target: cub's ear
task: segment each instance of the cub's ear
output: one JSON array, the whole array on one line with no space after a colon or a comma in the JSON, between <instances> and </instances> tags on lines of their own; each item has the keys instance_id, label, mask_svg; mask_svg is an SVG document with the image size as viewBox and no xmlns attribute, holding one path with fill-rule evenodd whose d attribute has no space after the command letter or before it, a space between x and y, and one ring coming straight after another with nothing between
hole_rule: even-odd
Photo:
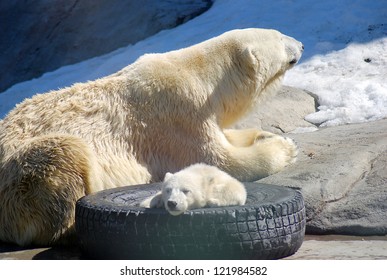
<instances>
[{"instance_id":1,"label":"cub's ear","mask_svg":"<svg viewBox=\"0 0 387 280\"><path fill-rule=\"evenodd\" d=\"M173 175L172 173L168 172L165 174L164 181L164 182L171 178Z\"/></svg>"}]
</instances>

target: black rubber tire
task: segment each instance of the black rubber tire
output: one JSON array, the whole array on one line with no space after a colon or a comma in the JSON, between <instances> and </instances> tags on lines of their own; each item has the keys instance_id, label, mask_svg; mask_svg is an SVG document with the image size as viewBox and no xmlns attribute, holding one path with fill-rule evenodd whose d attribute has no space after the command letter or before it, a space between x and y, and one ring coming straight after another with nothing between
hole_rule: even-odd
<instances>
[{"instance_id":1,"label":"black rubber tire","mask_svg":"<svg viewBox=\"0 0 387 280\"><path fill-rule=\"evenodd\" d=\"M305 210L303 198L300 192L286 187L254 183L244 183L248 194L246 205L239 206L212 208L204 208L187 211L180 216L172 216L164 209L145 209L137 206L139 202L160 190L160 183L119 188L107 190L81 198L76 205L76 229L81 248L86 258L99 259L278 259L294 254L302 244L305 232Z\"/></svg>"}]
</instances>

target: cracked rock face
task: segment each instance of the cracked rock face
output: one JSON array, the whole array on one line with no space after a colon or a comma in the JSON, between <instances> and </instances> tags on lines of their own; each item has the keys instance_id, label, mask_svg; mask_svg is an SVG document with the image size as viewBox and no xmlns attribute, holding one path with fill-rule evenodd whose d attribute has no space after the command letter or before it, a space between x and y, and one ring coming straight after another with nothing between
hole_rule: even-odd
<instances>
[{"instance_id":1,"label":"cracked rock face","mask_svg":"<svg viewBox=\"0 0 387 280\"><path fill-rule=\"evenodd\" d=\"M289 135L298 144L300 151L298 161L281 172L262 179L260 182L288 186L299 189L303 193L306 204L308 222L307 227L307 232L321 234L380 235L387 235L387 119L373 122L325 128L315 132Z\"/></svg>"}]
</instances>

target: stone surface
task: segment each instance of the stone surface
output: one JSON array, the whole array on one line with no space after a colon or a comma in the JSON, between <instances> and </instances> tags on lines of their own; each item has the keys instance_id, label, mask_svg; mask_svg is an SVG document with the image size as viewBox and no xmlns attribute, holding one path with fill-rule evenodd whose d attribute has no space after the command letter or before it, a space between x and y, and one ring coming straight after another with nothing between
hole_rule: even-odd
<instances>
[{"instance_id":1,"label":"stone surface","mask_svg":"<svg viewBox=\"0 0 387 280\"><path fill-rule=\"evenodd\" d=\"M248 128L253 127L274 133L288 133L300 128L305 128L309 130L316 129L316 126L304 120L305 116L316 111L317 103L316 97L311 93L300 89L284 86L274 95L269 96L257 106L257 109L252 111L246 118L234 126L236 128Z\"/></svg>"},{"instance_id":2,"label":"stone surface","mask_svg":"<svg viewBox=\"0 0 387 280\"><path fill-rule=\"evenodd\" d=\"M157 1L151 0L133 1L119 0L115 1L103 0L33 0L29 1L0 1L0 24L1 28L0 39L0 69L8 69L0 74L0 93L13 84L39 76L43 73L56 69L61 66L75 63L89 58L107 53L124 46L135 43L164 29L172 28L183 23L207 10L213 2L209 0L179 0Z\"/></svg>"},{"instance_id":3,"label":"stone surface","mask_svg":"<svg viewBox=\"0 0 387 280\"><path fill-rule=\"evenodd\" d=\"M382 259L387 260L387 237L365 237L345 236L329 235L325 236L307 235L300 249L293 255L284 259L293 260L332 260L336 259L349 260L373 260ZM32 248L28 249L6 244L0 242L0 260L79 260L83 259L81 251L76 247L60 247Z\"/></svg>"},{"instance_id":4,"label":"stone surface","mask_svg":"<svg viewBox=\"0 0 387 280\"><path fill-rule=\"evenodd\" d=\"M387 119L379 121L325 128L315 132L299 134L292 134L286 135L296 141L300 150L297 162L283 171L260 180L260 182L288 186L298 189L303 193L306 204L307 220L307 233L334 233L356 235L387 235Z\"/></svg>"},{"instance_id":5,"label":"stone surface","mask_svg":"<svg viewBox=\"0 0 387 280\"><path fill-rule=\"evenodd\" d=\"M299 148L298 161L281 172L262 179L260 182L286 186L301 190L305 198L308 221L307 226L307 233L320 234L379 235L387 235L387 119L378 121L318 129L313 125L303 120L306 115L314 112L318 106L317 99L312 93L289 87L283 87L279 93L267 99L258 109L235 127L239 128L254 127L280 134L285 133L289 137L295 140ZM289 133L293 131L299 131L304 130L317 131L305 133Z\"/></svg>"},{"instance_id":6,"label":"stone surface","mask_svg":"<svg viewBox=\"0 0 387 280\"><path fill-rule=\"evenodd\" d=\"M277 95L270 97L254 112L235 127L254 127L280 134L284 131L287 136L295 140L299 148L298 161L283 171L260 180L259 182L287 186L298 189L303 193L306 205L307 219L307 233L320 234L377 235L387 235L387 119L372 122L331 127L318 129L304 120L306 115L314 112L318 106L317 101L313 94L302 90L284 86ZM315 131L306 133L288 133L300 129Z\"/></svg>"},{"instance_id":7,"label":"stone surface","mask_svg":"<svg viewBox=\"0 0 387 280\"><path fill-rule=\"evenodd\" d=\"M306 236L301 248L293 255L285 258L289 260L387 260L387 237L365 237L343 236L315 236Z\"/></svg>"}]
</instances>

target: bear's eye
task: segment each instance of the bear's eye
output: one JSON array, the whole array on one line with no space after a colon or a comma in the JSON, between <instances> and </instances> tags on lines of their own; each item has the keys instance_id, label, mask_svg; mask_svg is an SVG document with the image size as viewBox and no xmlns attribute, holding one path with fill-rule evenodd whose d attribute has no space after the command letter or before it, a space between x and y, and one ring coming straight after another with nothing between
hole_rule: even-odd
<instances>
[{"instance_id":1,"label":"bear's eye","mask_svg":"<svg viewBox=\"0 0 387 280\"><path fill-rule=\"evenodd\" d=\"M165 189L165 191L168 195L169 194L171 193L171 189Z\"/></svg>"},{"instance_id":2,"label":"bear's eye","mask_svg":"<svg viewBox=\"0 0 387 280\"><path fill-rule=\"evenodd\" d=\"M183 189L182 191L185 195L189 193L191 191L187 189Z\"/></svg>"}]
</instances>

